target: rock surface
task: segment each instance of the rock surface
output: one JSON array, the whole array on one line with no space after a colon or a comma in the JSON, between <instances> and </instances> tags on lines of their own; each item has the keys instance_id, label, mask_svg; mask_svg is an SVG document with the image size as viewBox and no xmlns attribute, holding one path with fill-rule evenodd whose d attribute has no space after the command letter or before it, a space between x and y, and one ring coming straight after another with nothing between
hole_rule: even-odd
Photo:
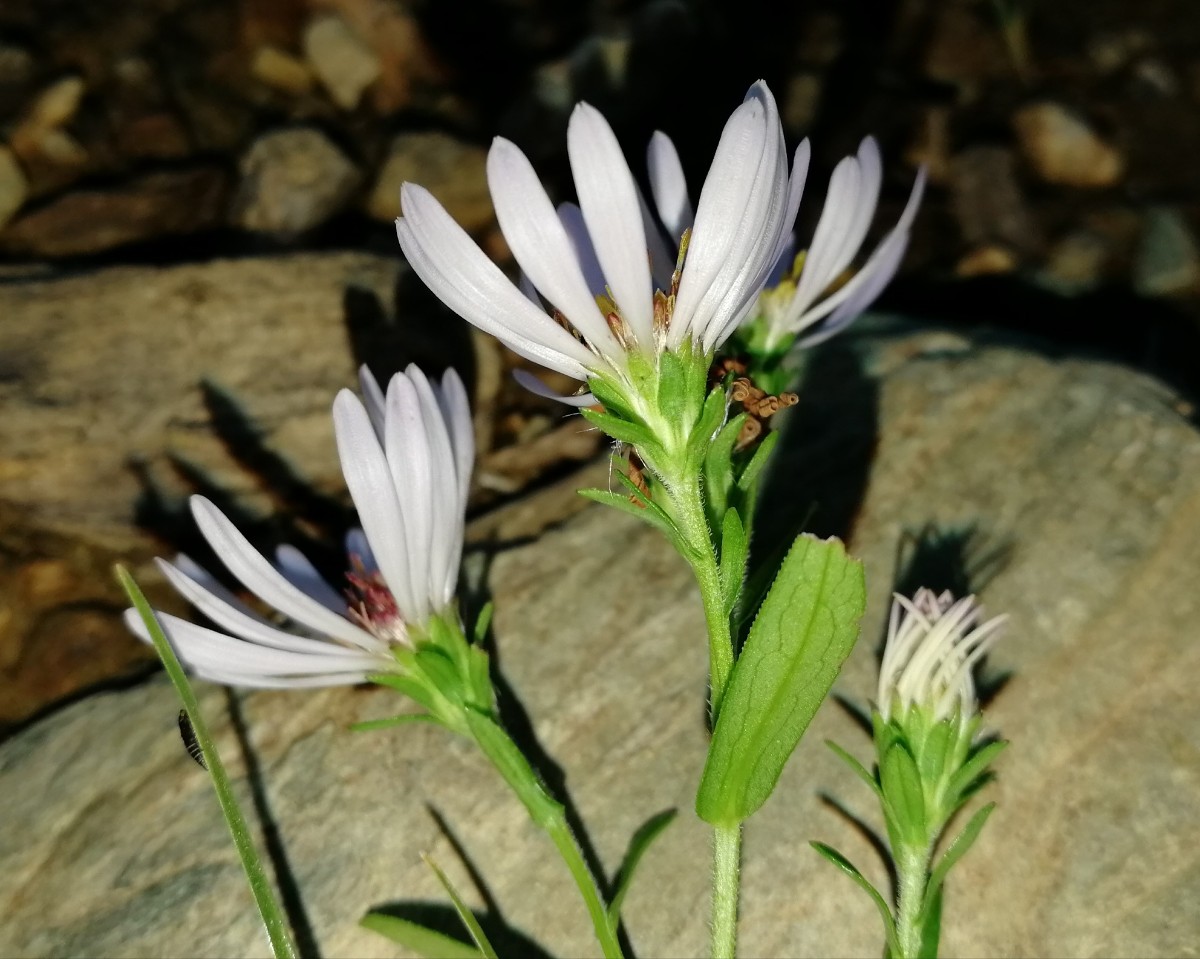
<instances>
[{"instance_id":1,"label":"rock surface","mask_svg":"<svg viewBox=\"0 0 1200 959\"><path fill-rule=\"evenodd\" d=\"M1050 359L1031 349L926 333L860 338L861 361L843 340L817 353L784 437L776 478L762 503L773 519L813 512L810 527L845 533L868 566L870 597L863 639L836 688L859 703L867 699L899 541L934 522L949 543L975 528L974 572L1002 553L982 591L990 610L1012 613L1012 629L991 660L1011 676L987 711L988 723L1012 742L987 793L1000 804L978 845L951 878L945 924L944 955L1192 956L1199 936L1200 754L1194 741L1200 706L1192 690L1200 649L1191 639L1200 608L1197 595L1200 437L1173 409L1174 396L1151 381L1099 362ZM481 519L472 532L499 551L489 571L501 664L543 745L566 769L569 786L609 871L638 823L668 805L683 813L642 867L625 914L641 955L693 955L706 950L707 834L689 810L704 755L702 623L689 572L649 528L574 497L576 485L605 484L606 466L599 465ZM0 746L0 791L9 798L0 839L0 954L267 955L206 782L178 743L171 690L157 680L125 692L99 695L61 711ZM367 907L445 899L417 855L427 850L468 893L471 882L424 805L433 805L484 874L509 923L560 955L593 955L587 923L547 845L468 745L427 727L354 736L347 723L389 714L392 695L375 689L253 694L240 700L258 772L322 955L389 956L396 948L355 926ZM865 897L807 849L809 837L831 841L879 882L884 877L865 840L817 799L824 792L875 823L866 789L819 744L826 736L865 756L866 740L843 711L823 708L776 794L748 829L743 918L743 955L879 955L878 920ZM210 689L205 701L239 770L223 698ZM925 583L947 586L928 565Z\"/></svg>"},{"instance_id":2,"label":"rock surface","mask_svg":"<svg viewBox=\"0 0 1200 959\"><path fill-rule=\"evenodd\" d=\"M493 211L486 183L486 152L476 146L464 144L442 132L400 134L392 140L388 155L367 201L367 211L373 218L389 221L401 215L400 188L405 181L417 183L429 190L446 208L457 222L470 233L480 230L492 223Z\"/></svg>"},{"instance_id":3,"label":"rock surface","mask_svg":"<svg viewBox=\"0 0 1200 959\"><path fill-rule=\"evenodd\" d=\"M1077 187L1094 188L1111 186L1119 181L1124 172L1125 162L1120 152L1100 138L1079 116L1056 103L1037 103L1021 109L1014 117L1014 126L1024 153L1038 175L1047 182Z\"/></svg>"}]
</instances>

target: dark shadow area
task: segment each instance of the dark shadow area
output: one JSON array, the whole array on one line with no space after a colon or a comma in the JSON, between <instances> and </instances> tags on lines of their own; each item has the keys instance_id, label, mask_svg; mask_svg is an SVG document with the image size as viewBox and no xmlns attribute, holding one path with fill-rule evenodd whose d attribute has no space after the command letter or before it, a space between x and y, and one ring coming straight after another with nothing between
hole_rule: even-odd
<instances>
[{"instance_id":1,"label":"dark shadow area","mask_svg":"<svg viewBox=\"0 0 1200 959\"><path fill-rule=\"evenodd\" d=\"M881 834L837 799L826 793L818 793L818 798L825 807L832 811L852 827L854 831L867 841L885 866L893 890L897 890L897 872L886 841Z\"/></svg>"},{"instance_id":2,"label":"dark shadow area","mask_svg":"<svg viewBox=\"0 0 1200 959\"><path fill-rule=\"evenodd\" d=\"M470 946L470 938L454 907L443 903L420 900L397 900L371 907L369 911L398 918L427 927ZM491 912L475 914L476 919L499 956L535 959L552 959L552 955L539 943L521 930L509 925L499 916Z\"/></svg>"},{"instance_id":3,"label":"dark shadow area","mask_svg":"<svg viewBox=\"0 0 1200 959\"><path fill-rule=\"evenodd\" d=\"M295 876L266 791L261 766L248 729L238 693L226 686L224 693L226 704L244 762L255 815L261 828L266 855L270 861L279 891L282 908L287 917L298 953L306 959L320 959L321 953Z\"/></svg>"},{"instance_id":4,"label":"dark shadow area","mask_svg":"<svg viewBox=\"0 0 1200 959\"><path fill-rule=\"evenodd\" d=\"M845 342L834 339L808 353L802 379L797 389L798 403L779 416L783 419L780 438L762 481L752 526L752 545L747 582L738 616L743 634L795 537L802 531L824 538L834 536L849 542L865 495L877 441L878 421L878 386L865 372L858 354Z\"/></svg>"}]
</instances>

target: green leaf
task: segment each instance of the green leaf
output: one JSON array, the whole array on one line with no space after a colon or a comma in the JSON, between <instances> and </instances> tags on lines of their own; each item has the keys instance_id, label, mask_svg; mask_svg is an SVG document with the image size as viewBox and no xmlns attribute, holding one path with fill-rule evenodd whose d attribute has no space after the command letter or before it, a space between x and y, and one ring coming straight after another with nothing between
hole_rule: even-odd
<instances>
[{"instance_id":1,"label":"green leaf","mask_svg":"<svg viewBox=\"0 0 1200 959\"><path fill-rule=\"evenodd\" d=\"M750 460L742 470L737 481L739 489L744 493L748 492L756 485L759 478L768 461L772 451L779 440L779 433L771 430L762 440Z\"/></svg>"},{"instance_id":2,"label":"green leaf","mask_svg":"<svg viewBox=\"0 0 1200 959\"><path fill-rule=\"evenodd\" d=\"M829 748L851 768L859 778L869 786L876 795L882 798L882 791L875 777L857 759L831 740L826 740L825 744Z\"/></svg>"},{"instance_id":3,"label":"green leaf","mask_svg":"<svg viewBox=\"0 0 1200 959\"><path fill-rule=\"evenodd\" d=\"M682 358L671 350L658 355L658 378L657 401L658 410L664 420L668 422L677 423L683 420L691 403L691 398L688 394L686 373Z\"/></svg>"},{"instance_id":4,"label":"green leaf","mask_svg":"<svg viewBox=\"0 0 1200 959\"><path fill-rule=\"evenodd\" d=\"M586 489L578 491L580 496L614 508L645 521L665 535L670 543L682 554L688 555L686 545L674 523L656 504L645 500L642 505L631 502L628 496L613 492L597 489Z\"/></svg>"},{"instance_id":5,"label":"green leaf","mask_svg":"<svg viewBox=\"0 0 1200 959\"><path fill-rule=\"evenodd\" d=\"M880 767L880 782L885 803L896 819L894 826L899 836L905 844L923 848L929 840L924 797L921 778L914 758L904 740L897 740L879 757Z\"/></svg>"},{"instance_id":6,"label":"green leaf","mask_svg":"<svg viewBox=\"0 0 1200 959\"><path fill-rule=\"evenodd\" d=\"M951 751L957 742L958 720L944 719L933 721L915 754L923 781L932 783L940 781L946 773Z\"/></svg>"},{"instance_id":7,"label":"green leaf","mask_svg":"<svg viewBox=\"0 0 1200 959\"><path fill-rule=\"evenodd\" d=\"M484 953L474 946L414 922L380 913L369 913L360 920L360 925L397 943L407 950L429 959L482 959Z\"/></svg>"},{"instance_id":8,"label":"green leaf","mask_svg":"<svg viewBox=\"0 0 1200 959\"><path fill-rule=\"evenodd\" d=\"M616 440L641 448L655 445L654 437L648 428L610 414L597 412L583 407L579 412L586 420Z\"/></svg>"},{"instance_id":9,"label":"green leaf","mask_svg":"<svg viewBox=\"0 0 1200 959\"><path fill-rule=\"evenodd\" d=\"M974 814L960 833L949 845L931 874L925 893L925 908L928 908L935 896L939 896L942 886L949 871L969 850L978 837L984 825L994 809L996 804L992 802L981 808Z\"/></svg>"},{"instance_id":10,"label":"green leaf","mask_svg":"<svg viewBox=\"0 0 1200 959\"><path fill-rule=\"evenodd\" d=\"M719 569L721 579L724 602L727 615L732 612L736 605L743 585L748 555L748 539L736 509L730 508L725 514L722 527Z\"/></svg>"},{"instance_id":11,"label":"green leaf","mask_svg":"<svg viewBox=\"0 0 1200 959\"><path fill-rule=\"evenodd\" d=\"M844 855L826 844L810 840L810 845L820 854L847 875L867 893L875 904L883 922L886 942L892 956L900 956L896 935L895 924L887 901Z\"/></svg>"},{"instance_id":12,"label":"green leaf","mask_svg":"<svg viewBox=\"0 0 1200 959\"><path fill-rule=\"evenodd\" d=\"M615 928L619 920L622 904L631 885L634 874L642 858L653 843L665 830L676 817L678 810L668 809L653 816L638 829L631 839L616 877L612 899L607 911L609 923Z\"/></svg>"},{"instance_id":13,"label":"green leaf","mask_svg":"<svg viewBox=\"0 0 1200 959\"><path fill-rule=\"evenodd\" d=\"M714 825L733 825L749 817L769 797L786 763L857 640L866 596L862 564L846 555L843 544L835 539L822 541L806 534L797 538L762 605L734 667L722 701L695 806L701 818Z\"/></svg>"},{"instance_id":14,"label":"green leaf","mask_svg":"<svg viewBox=\"0 0 1200 959\"><path fill-rule=\"evenodd\" d=\"M588 378L588 386L590 391L605 409L609 413L625 420L630 420L634 419L634 413L625 396L617 387L598 376L593 375Z\"/></svg>"},{"instance_id":15,"label":"green leaf","mask_svg":"<svg viewBox=\"0 0 1200 959\"><path fill-rule=\"evenodd\" d=\"M474 914L467 906L446 875L428 855L423 854L422 858L435 874L447 892L462 922L467 929L479 952L486 959L498 959L497 955Z\"/></svg>"},{"instance_id":16,"label":"green leaf","mask_svg":"<svg viewBox=\"0 0 1200 959\"><path fill-rule=\"evenodd\" d=\"M275 898L274 890L255 848L249 828L237 802L232 786L200 710L198 701L182 666L155 613L132 577L124 567L115 566L116 577L139 614L166 672L182 703L202 754L218 800L276 959L294 959L296 951L291 939L285 914Z\"/></svg>"},{"instance_id":17,"label":"green leaf","mask_svg":"<svg viewBox=\"0 0 1200 959\"><path fill-rule=\"evenodd\" d=\"M408 725L423 723L431 723L435 725L442 725L435 717L425 713L406 714L375 720L363 721L351 724L349 729L354 732L374 731Z\"/></svg>"}]
</instances>

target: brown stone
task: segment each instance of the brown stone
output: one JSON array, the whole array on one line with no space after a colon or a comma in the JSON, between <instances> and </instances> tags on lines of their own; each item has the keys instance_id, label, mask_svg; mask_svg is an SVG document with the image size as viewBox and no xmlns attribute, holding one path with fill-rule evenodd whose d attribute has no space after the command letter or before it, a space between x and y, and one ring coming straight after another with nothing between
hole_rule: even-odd
<instances>
[{"instance_id":1,"label":"brown stone","mask_svg":"<svg viewBox=\"0 0 1200 959\"><path fill-rule=\"evenodd\" d=\"M367 201L367 212L377 220L391 220L400 215L400 186L405 181L414 182L426 188L443 204L458 223L469 232L480 231L493 221L494 216L486 181L486 152L477 146L466 144L442 132L400 134L393 139L387 157Z\"/></svg>"},{"instance_id":2,"label":"brown stone","mask_svg":"<svg viewBox=\"0 0 1200 959\"><path fill-rule=\"evenodd\" d=\"M200 168L186 171L149 174L109 190L74 190L18 218L0 233L0 249L13 254L54 257L91 254L127 244L211 229L223 223L228 185L226 174L217 168Z\"/></svg>"},{"instance_id":3,"label":"brown stone","mask_svg":"<svg viewBox=\"0 0 1200 959\"><path fill-rule=\"evenodd\" d=\"M1058 104L1045 101L1024 107L1014 117L1013 122L1023 153L1037 175L1047 182L1085 188L1099 188L1111 186L1120 181L1124 173L1125 161L1120 152L1100 138L1080 116Z\"/></svg>"}]
</instances>

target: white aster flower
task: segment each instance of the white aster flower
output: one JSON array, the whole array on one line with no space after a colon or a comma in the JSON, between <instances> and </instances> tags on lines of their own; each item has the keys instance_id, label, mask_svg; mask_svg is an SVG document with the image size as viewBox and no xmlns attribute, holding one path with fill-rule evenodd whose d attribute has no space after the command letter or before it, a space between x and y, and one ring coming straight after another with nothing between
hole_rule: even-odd
<instances>
[{"instance_id":1,"label":"white aster flower","mask_svg":"<svg viewBox=\"0 0 1200 959\"><path fill-rule=\"evenodd\" d=\"M838 333L871 305L895 275L908 245L911 226L924 191L925 170L919 170L906 205L898 221L853 276L837 286L858 254L874 217L882 182L882 165L878 145L872 136L863 139L856 156L844 157L834 169L825 203L810 245L800 258L794 258L794 246L789 244L776 268L778 279L759 297L759 307L750 317L764 317L766 325L765 347L771 350L789 337L809 332L798 341L804 346L816 345Z\"/></svg>"},{"instance_id":2,"label":"white aster flower","mask_svg":"<svg viewBox=\"0 0 1200 959\"><path fill-rule=\"evenodd\" d=\"M360 683L370 674L397 668L389 647L409 644L409 627L423 628L432 616L445 613L454 599L461 556L466 501L475 444L466 393L457 373L448 370L438 387L412 366L392 379L386 397L365 366L360 376L366 405L347 389L338 394L333 407L336 440L343 472L363 528L348 536L348 587L344 594L321 578L310 562L294 547L280 546L273 563L259 553L221 512L203 496L192 496L191 509L202 534L233 576L279 614L275 621L256 613L185 556L157 563L173 586L220 629L210 629L164 613L156 614L181 661L200 677L224 684L257 687L297 687ZM128 610L125 621L142 640L150 639L136 611Z\"/></svg>"},{"instance_id":3,"label":"white aster flower","mask_svg":"<svg viewBox=\"0 0 1200 959\"><path fill-rule=\"evenodd\" d=\"M930 710L936 721L958 716L964 724L978 713L972 670L1000 636L1008 617L999 616L982 623L982 609L973 595L956 601L949 591L939 594L922 587L911 599L895 593L890 616L888 634L882 659L876 705L884 720L888 721L894 709L902 716L915 706Z\"/></svg>"},{"instance_id":4,"label":"white aster flower","mask_svg":"<svg viewBox=\"0 0 1200 959\"><path fill-rule=\"evenodd\" d=\"M669 138L657 133L649 147L649 174L658 222L637 186L611 128L598 111L583 102L576 106L568 125L568 153L579 202L554 208L525 154L509 140L496 138L487 160L488 183L500 227L528 285L527 295L510 282L425 189L407 182L401 189L403 216L396 222L400 245L416 273L447 306L521 355L545 367L585 381L592 373L624 380L631 352L650 356L680 348L686 340L705 355L720 345L754 304L791 231L810 155L806 141L796 152L790 173L776 103L765 83L758 82L727 121L693 216L679 162Z\"/></svg>"}]
</instances>

